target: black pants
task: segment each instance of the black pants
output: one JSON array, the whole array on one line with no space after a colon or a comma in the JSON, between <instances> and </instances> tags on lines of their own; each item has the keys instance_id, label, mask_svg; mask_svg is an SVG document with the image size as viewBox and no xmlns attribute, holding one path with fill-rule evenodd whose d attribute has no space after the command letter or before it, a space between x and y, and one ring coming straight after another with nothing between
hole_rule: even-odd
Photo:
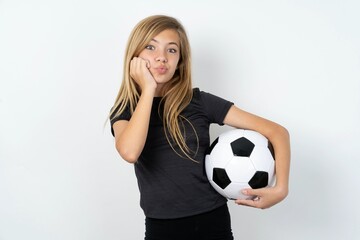
<instances>
[{"instance_id":1,"label":"black pants","mask_svg":"<svg viewBox=\"0 0 360 240\"><path fill-rule=\"evenodd\" d=\"M232 240L234 239L232 234L230 216L227 205L226 204L212 211L205 213L193 216L176 219L160 219L146 218L145 221L146 227L145 240Z\"/></svg>"}]
</instances>

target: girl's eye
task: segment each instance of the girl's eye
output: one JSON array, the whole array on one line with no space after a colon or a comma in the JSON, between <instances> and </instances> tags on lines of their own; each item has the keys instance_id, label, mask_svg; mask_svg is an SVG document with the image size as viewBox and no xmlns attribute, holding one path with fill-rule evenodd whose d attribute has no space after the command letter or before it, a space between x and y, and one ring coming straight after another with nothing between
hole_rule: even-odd
<instances>
[{"instance_id":1,"label":"girl's eye","mask_svg":"<svg viewBox=\"0 0 360 240\"><path fill-rule=\"evenodd\" d=\"M176 53L177 51L178 50L172 48L168 50L170 53Z\"/></svg>"},{"instance_id":2,"label":"girl's eye","mask_svg":"<svg viewBox=\"0 0 360 240\"><path fill-rule=\"evenodd\" d=\"M148 45L144 47L146 48L144 49L153 50L156 48L152 45Z\"/></svg>"}]
</instances>

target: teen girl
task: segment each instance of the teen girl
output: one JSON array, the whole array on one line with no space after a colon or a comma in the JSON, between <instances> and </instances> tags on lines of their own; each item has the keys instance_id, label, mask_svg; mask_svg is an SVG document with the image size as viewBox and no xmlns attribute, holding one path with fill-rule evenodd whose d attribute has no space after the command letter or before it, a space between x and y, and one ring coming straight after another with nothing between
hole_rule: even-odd
<instances>
[{"instance_id":1,"label":"teen girl","mask_svg":"<svg viewBox=\"0 0 360 240\"><path fill-rule=\"evenodd\" d=\"M227 200L213 189L207 179L204 168L204 157L210 143L209 132L209 124L214 123L258 131L271 141L275 150L276 164L276 183L274 187L259 189L244 189L243 193L250 196L258 196L253 200L237 199L235 203L264 209L270 207L284 199L288 193L290 154L289 134L285 128L275 123L241 110L226 100L192 87L190 48L186 32L178 20L168 16L157 15L145 18L136 25L129 38L125 56L122 84L110 115L112 133L115 138L116 148L122 158L134 166L141 198L140 203L145 215L146 230L145 240L192 240L233 239Z\"/></svg>"}]
</instances>

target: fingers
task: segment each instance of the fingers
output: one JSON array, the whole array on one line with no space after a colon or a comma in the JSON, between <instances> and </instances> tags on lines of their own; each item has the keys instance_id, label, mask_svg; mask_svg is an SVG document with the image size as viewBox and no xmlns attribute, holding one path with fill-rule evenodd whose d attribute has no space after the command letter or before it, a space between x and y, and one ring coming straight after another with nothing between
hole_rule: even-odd
<instances>
[{"instance_id":1,"label":"fingers","mask_svg":"<svg viewBox=\"0 0 360 240\"><path fill-rule=\"evenodd\" d=\"M237 199L235 202L236 204L248 206L263 209L269 208L283 200L285 196L281 188L279 187L264 187L266 188L252 189L246 189L242 190L242 194L246 196L248 198L246 199Z\"/></svg>"},{"instance_id":2,"label":"fingers","mask_svg":"<svg viewBox=\"0 0 360 240\"><path fill-rule=\"evenodd\" d=\"M135 79L137 80L145 71L145 69L149 69L150 68L150 64L148 60L145 60L141 58L135 57L130 61L130 76Z\"/></svg>"},{"instance_id":3,"label":"fingers","mask_svg":"<svg viewBox=\"0 0 360 240\"><path fill-rule=\"evenodd\" d=\"M260 201L260 197L257 201L257 199L252 200L240 199L239 199L235 201L236 204L245 206L257 208L261 208Z\"/></svg>"},{"instance_id":4,"label":"fingers","mask_svg":"<svg viewBox=\"0 0 360 240\"><path fill-rule=\"evenodd\" d=\"M144 60L146 61L146 66L149 70L150 68L150 62L148 60Z\"/></svg>"},{"instance_id":5,"label":"fingers","mask_svg":"<svg viewBox=\"0 0 360 240\"><path fill-rule=\"evenodd\" d=\"M240 192L243 192L241 193L247 196L257 196L262 193L260 193L261 191L261 189L244 189Z\"/></svg>"},{"instance_id":6,"label":"fingers","mask_svg":"<svg viewBox=\"0 0 360 240\"><path fill-rule=\"evenodd\" d=\"M242 205L257 208L261 208L261 209L265 208L265 205L263 195L263 189L243 189L242 192L242 194L248 197L248 199L239 199L235 200L235 203L239 205Z\"/></svg>"},{"instance_id":7,"label":"fingers","mask_svg":"<svg viewBox=\"0 0 360 240\"><path fill-rule=\"evenodd\" d=\"M256 190L258 189L244 189L240 192L243 192L241 193L249 198L245 199L237 199L235 202L236 204L248 206L253 207L257 207L258 205L258 201L260 200L259 191Z\"/></svg>"},{"instance_id":8,"label":"fingers","mask_svg":"<svg viewBox=\"0 0 360 240\"><path fill-rule=\"evenodd\" d=\"M149 70L151 66L149 61L138 57L134 57L130 62L130 75L132 78L142 90L149 87L152 89L156 88L156 83L154 78Z\"/></svg>"}]
</instances>

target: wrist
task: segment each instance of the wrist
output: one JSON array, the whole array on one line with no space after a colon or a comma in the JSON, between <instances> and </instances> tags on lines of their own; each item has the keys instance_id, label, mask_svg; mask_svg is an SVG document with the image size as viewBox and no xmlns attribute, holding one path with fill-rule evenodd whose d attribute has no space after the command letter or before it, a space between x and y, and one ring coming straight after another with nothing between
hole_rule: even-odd
<instances>
[{"instance_id":1,"label":"wrist","mask_svg":"<svg viewBox=\"0 0 360 240\"><path fill-rule=\"evenodd\" d=\"M155 86L155 88L151 87L146 87L148 88L144 88L141 92L141 96L149 97L153 98L155 96L156 88Z\"/></svg>"}]
</instances>

